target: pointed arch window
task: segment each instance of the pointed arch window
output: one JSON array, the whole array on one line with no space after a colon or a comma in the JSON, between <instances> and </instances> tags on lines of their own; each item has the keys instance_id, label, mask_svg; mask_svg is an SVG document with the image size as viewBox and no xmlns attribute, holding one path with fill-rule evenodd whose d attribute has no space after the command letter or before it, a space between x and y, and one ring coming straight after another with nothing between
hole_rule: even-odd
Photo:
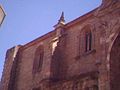
<instances>
[{"instance_id":1,"label":"pointed arch window","mask_svg":"<svg viewBox=\"0 0 120 90\"><path fill-rule=\"evenodd\" d=\"M78 37L78 43L77 41L78 45L78 48L76 48L77 50L76 49L77 52L76 59L78 59L82 56L88 55L92 53L95 53L96 52L95 47L95 33L94 28L91 27L93 26L87 25L83 27L78 35L77 39Z\"/></svg>"},{"instance_id":2,"label":"pointed arch window","mask_svg":"<svg viewBox=\"0 0 120 90\"><path fill-rule=\"evenodd\" d=\"M91 51L92 49L92 33L93 32L89 31L85 33L85 52Z\"/></svg>"},{"instance_id":3,"label":"pointed arch window","mask_svg":"<svg viewBox=\"0 0 120 90\"><path fill-rule=\"evenodd\" d=\"M34 73L39 72L41 71L43 62L44 54L44 48L41 44L36 50L34 60L33 67L33 71Z\"/></svg>"}]
</instances>

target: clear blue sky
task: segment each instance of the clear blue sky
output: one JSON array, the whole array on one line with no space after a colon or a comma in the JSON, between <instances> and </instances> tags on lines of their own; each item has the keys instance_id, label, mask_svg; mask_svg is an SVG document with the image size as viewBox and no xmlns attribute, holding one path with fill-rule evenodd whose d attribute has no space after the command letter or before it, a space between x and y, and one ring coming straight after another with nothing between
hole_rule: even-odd
<instances>
[{"instance_id":1,"label":"clear blue sky","mask_svg":"<svg viewBox=\"0 0 120 90\"><path fill-rule=\"evenodd\" d=\"M0 0L0 3L4 8L6 15L5 19L1 27L0 28L0 77L1 77L4 63L6 50L16 45L21 44L23 45L46 33L52 30L53 30L53 26L57 23L62 11L64 11L65 15L65 19L67 23L68 22L71 21L80 16L94 9L100 5L102 1L103 0Z\"/></svg>"}]
</instances>

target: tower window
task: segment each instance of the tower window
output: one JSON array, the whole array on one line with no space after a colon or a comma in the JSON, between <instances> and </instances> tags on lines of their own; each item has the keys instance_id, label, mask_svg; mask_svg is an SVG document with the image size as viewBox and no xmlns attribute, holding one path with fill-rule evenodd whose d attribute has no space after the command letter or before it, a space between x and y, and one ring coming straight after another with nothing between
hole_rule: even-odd
<instances>
[{"instance_id":1,"label":"tower window","mask_svg":"<svg viewBox=\"0 0 120 90\"><path fill-rule=\"evenodd\" d=\"M92 33L91 32L87 32L85 35L85 52L87 52L91 50L92 48Z\"/></svg>"}]
</instances>

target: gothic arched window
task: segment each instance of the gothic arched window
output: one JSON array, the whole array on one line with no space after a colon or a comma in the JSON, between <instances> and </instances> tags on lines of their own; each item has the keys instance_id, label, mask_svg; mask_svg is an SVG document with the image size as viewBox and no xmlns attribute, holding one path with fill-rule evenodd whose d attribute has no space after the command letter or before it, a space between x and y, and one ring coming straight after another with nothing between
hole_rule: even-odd
<instances>
[{"instance_id":1,"label":"gothic arched window","mask_svg":"<svg viewBox=\"0 0 120 90\"><path fill-rule=\"evenodd\" d=\"M93 32L89 31L85 33L85 52L91 51L92 47L92 33Z\"/></svg>"},{"instance_id":2,"label":"gothic arched window","mask_svg":"<svg viewBox=\"0 0 120 90\"><path fill-rule=\"evenodd\" d=\"M44 48L41 44L36 50L34 60L33 67L33 71L34 73L39 72L41 71L43 62L44 54Z\"/></svg>"}]
</instances>

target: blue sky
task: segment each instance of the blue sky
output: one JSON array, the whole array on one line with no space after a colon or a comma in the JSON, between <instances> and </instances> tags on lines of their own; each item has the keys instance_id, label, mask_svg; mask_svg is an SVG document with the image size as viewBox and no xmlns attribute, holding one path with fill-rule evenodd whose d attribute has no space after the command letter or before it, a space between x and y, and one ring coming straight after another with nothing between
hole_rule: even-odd
<instances>
[{"instance_id":1,"label":"blue sky","mask_svg":"<svg viewBox=\"0 0 120 90\"><path fill-rule=\"evenodd\" d=\"M23 45L50 31L54 30L53 26L57 23L62 11L64 10L66 23L71 21L80 16L94 9L100 5L102 1L103 0L0 0L0 3L4 8L6 15L5 19L1 27L0 28L0 68L0 77L1 77L4 63L6 50L16 45L20 45L19 44Z\"/></svg>"}]
</instances>

